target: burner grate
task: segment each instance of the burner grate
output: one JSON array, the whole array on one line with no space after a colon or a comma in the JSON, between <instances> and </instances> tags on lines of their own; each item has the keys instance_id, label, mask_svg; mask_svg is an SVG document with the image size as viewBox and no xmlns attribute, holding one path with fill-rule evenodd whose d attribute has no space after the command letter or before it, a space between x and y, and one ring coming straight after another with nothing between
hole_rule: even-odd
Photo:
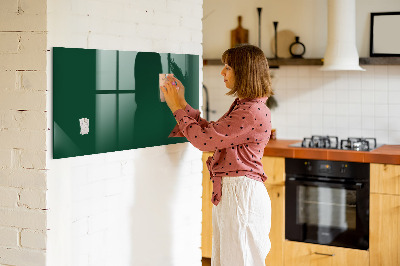
<instances>
[{"instance_id":1,"label":"burner grate","mask_svg":"<svg viewBox=\"0 0 400 266\"><path fill-rule=\"evenodd\" d=\"M345 139L341 140L341 149L349 150L364 151L368 151L372 149L375 149L377 146L376 138L347 138L349 139Z\"/></svg>"},{"instance_id":2,"label":"burner grate","mask_svg":"<svg viewBox=\"0 0 400 266\"><path fill-rule=\"evenodd\" d=\"M338 149L338 137L334 136L322 136L314 135L310 138L304 138L302 142L302 147L315 148L327 148Z\"/></svg>"}]
</instances>

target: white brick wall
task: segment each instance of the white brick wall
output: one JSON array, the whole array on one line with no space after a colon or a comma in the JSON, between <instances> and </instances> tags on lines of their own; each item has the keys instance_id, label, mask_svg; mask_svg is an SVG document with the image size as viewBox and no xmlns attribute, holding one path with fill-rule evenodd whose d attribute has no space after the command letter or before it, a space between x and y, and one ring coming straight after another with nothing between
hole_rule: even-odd
<instances>
[{"instance_id":1,"label":"white brick wall","mask_svg":"<svg viewBox=\"0 0 400 266\"><path fill-rule=\"evenodd\" d=\"M46 132L47 128L46 115L46 45L47 41L46 26L46 1L41 0L33 2L4 0L0 2L0 128L0 265L45 265L47 217L46 206Z\"/></svg>"},{"instance_id":2,"label":"white brick wall","mask_svg":"<svg viewBox=\"0 0 400 266\"><path fill-rule=\"evenodd\" d=\"M48 217L47 264L60 266L81 265L172 265L201 265L201 191L202 173L201 152L187 143L116 152L56 160L52 160L50 151L47 155L48 181L47 205ZM78 48L185 53L202 55L202 22L202 0L134 0L102 1L76 0L62 1L50 0L47 7L48 51L57 46ZM51 53L48 53L47 86L51 88ZM47 136L47 146L52 148L51 137L52 122L49 117L47 125L50 130ZM48 114L52 114L51 89L47 99ZM36 205L41 202L30 202Z\"/></svg>"}]
</instances>

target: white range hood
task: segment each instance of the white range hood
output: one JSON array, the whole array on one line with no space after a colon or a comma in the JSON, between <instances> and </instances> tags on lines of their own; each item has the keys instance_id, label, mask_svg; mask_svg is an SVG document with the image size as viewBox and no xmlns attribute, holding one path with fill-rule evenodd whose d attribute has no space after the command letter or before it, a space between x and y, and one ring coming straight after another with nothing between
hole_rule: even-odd
<instances>
[{"instance_id":1,"label":"white range hood","mask_svg":"<svg viewBox=\"0 0 400 266\"><path fill-rule=\"evenodd\" d=\"M356 46L356 22L355 17L356 11L355 6L356 8L355 0L328 0L328 40L327 47L325 52L323 65L319 70L328 71L353 70L364 71L366 70L359 66L359 58Z\"/></svg>"}]
</instances>

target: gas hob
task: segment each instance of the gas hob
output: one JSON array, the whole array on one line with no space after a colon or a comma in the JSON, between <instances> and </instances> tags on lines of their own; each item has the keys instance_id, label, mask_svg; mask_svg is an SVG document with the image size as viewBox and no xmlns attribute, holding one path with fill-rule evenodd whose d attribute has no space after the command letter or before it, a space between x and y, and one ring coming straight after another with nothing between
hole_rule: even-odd
<instances>
[{"instance_id":1,"label":"gas hob","mask_svg":"<svg viewBox=\"0 0 400 266\"><path fill-rule=\"evenodd\" d=\"M312 135L314 136L304 138L303 141L289 145L289 146L294 147L310 148L333 149L345 150L364 151L370 151L379 147L382 146L377 144L376 138L352 137L345 139L341 139L340 142L338 136L326 136Z\"/></svg>"}]
</instances>

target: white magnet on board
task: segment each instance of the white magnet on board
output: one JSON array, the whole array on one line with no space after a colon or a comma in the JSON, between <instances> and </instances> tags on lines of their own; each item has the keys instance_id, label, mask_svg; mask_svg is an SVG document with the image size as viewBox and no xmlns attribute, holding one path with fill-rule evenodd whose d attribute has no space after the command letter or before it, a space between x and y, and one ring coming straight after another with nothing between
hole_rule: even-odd
<instances>
[{"instance_id":1,"label":"white magnet on board","mask_svg":"<svg viewBox=\"0 0 400 266\"><path fill-rule=\"evenodd\" d=\"M81 135L88 134L89 132L89 119L85 118L81 118L80 120L79 118L80 126L80 133Z\"/></svg>"}]
</instances>

